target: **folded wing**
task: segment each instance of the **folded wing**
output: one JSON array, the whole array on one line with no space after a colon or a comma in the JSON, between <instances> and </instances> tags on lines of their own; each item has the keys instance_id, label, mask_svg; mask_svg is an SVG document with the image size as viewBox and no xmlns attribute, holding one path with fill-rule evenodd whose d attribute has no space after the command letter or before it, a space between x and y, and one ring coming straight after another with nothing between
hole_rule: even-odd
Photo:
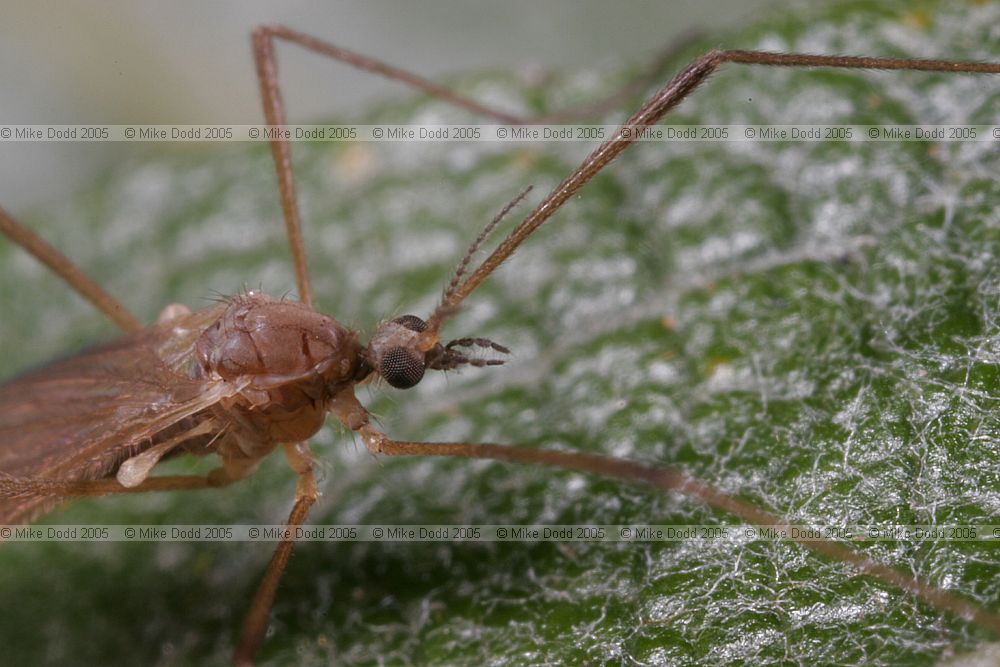
<instances>
[{"instance_id":1,"label":"folded wing","mask_svg":"<svg viewBox=\"0 0 1000 667\"><path fill-rule=\"evenodd\" d=\"M167 429L203 411L235 391L229 384L200 378L195 366L194 345L201 332L221 315L224 304L177 318L24 374L0 386L0 479L91 480L113 476L122 462L152 446ZM3 491L0 483L0 523L18 523L31 520L55 505L59 498Z\"/></svg>"}]
</instances>

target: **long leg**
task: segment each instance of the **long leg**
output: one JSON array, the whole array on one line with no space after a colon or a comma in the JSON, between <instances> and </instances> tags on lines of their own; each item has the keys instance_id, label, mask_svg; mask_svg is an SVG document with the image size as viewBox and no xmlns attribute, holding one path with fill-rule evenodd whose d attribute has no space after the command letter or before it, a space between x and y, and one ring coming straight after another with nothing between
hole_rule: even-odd
<instances>
[{"instance_id":1,"label":"long leg","mask_svg":"<svg viewBox=\"0 0 1000 667\"><path fill-rule=\"evenodd\" d=\"M1000 73L1000 65L926 60L823 56L737 51L713 51L697 59L642 106L611 139L600 146L529 215L472 274L453 290L428 322L430 335L435 336L445 317L579 189L635 141L637 130L655 123L705 81L724 62L778 66L899 69L978 73ZM362 432L371 451L394 455L425 455L485 458L549 466L616 477L685 493L753 523L782 526L780 519L667 468L656 468L621 460L581 454L467 443L416 443L391 440L369 427L351 423L356 414L346 408L337 414L345 424ZM265 26L254 31L254 50L267 122L276 126L286 122L278 84L273 39L280 38L366 69L406 82L432 94L447 98L450 92L401 71L287 29ZM935 606L954 612L1000 634L1000 617L928 583L879 564L839 544L832 542L802 542L814 551L851 564L870 575L908 591ZM272 140L272 154L277 168L281 197L302 300L308 304L312 300L287 140ZM237 663L248 663L260 642L277 586L294 543L289 539L280 544L255 598L237 650ZM301 490L288 522L293 526L303 521L315 498L315 486ZM496 117L491 110L456 104Z\"/></svg>"},{"instance_id":2,"label":"long leg","mask_svg":"<svg viewBox=\"0 0 1000 667\"><path fill-rule=\"evenodd\" d=\"M252 33L252 44L265 119L269 126L286 125L286 114L278 80L277 63L274 46L275 40L283 40L373 74L397 81L456 106L502 123L520 124L561 121L601 113L625 97L632 95L660 72L662 66L693 41L694 35L689 35L672 45L657 57L647 73L606 98L580 109L574 109L529 119L494 109L413 73L280 25L260 25ZM270 143L278 180L279 194L295 271L300 300L312 306L313 294L305 250L291 158L291 147L286 138L274 137Z\"/></svg>"},{"instance_id":3,"label":"long leg","mask_svg":"<svg viewBox=\"0 0 1000 667\"><path fill-rule=\"evenodd\" d=\"M126 487L113 478L94 480L57 480L15 477L0 473L0 523L18 523L29 522L40 512L60 501L75 497L90 497L164 491L183 491L222 487L239 480L242 476L229 474L224 468L219 468L204 476L188 475L177 475L149 477L136 486Z\"/></svg>"},{"instance_id":4,"label":"long leg","mask_svg":"<svg viewBox=\"0 0 1000 667\"><path fill-rule=\"evenodd\" d=\"M726 62L775 66L936 71L972 73L1000 73L1000 65L957 61L788 54L735 50L731 51L711 51L692 63L640 108L614 137L595 150L583 165L551 193L463 285L450 304L442 304L444 313L459 303L572 195L636 139L635 130L652 125L705 81L709 75ZM266 122L277 127L286 123L286 116L278 82L274 43L276 39L284 40L366 71L399 81L458 106L502 122L525 123L525 119L492 109L412 73L282 26L261 25L254 30L252 41ZM291 161L291 149L287 139L276 137L270 141L277 174L281 201L301 302L312 305L312 289L308 272ZM432 334L442 318L434 317L429 323Z\"/></svg>"},{"instance_id":5,"label":"long leg","mask_svg":"<svg viewBox=\"0 0 1000 667\"><path fill-rule=\"evenodd\" d=\"M193 490L222 487L243 479L246 475L229 475L224 468L218 468L205 475L166 475L147 478L138 485L129 487L122 485L117 479L111 478L94 480L57 480L14 477L0 474L0 497L12 498L25 497L55 497L59 498L103 496L163 491Z\"/></svg>"},{"instance_id":6,"label":"long leg","mask_svg":"<svg viewBox=\"0 0 1000 667\"><path fill-rule=\"evenodd\" d=\"M316 501L318 494L313 468L313 457L305 443L285 445L285 453L290 465L299 475L296 491L296 499L287 522L288 532L279 544L257 589L242 627L241 636L234 655L234 665L250 665L264 637L269 617L281 578L289 560L295 542L294 529L305 521L312 506Z\"/></svg>"},{"instance_id":7,"label":"long leg","mask_svg":"<svg viewBox=\"0 0 1000 667\"><path fill-rule=\"evenodd\" d=\"M640 92L642 88L658 77L666 64L694 43L701 33L691 32L674 41L651 61L645 72L635 80L623 84L621 89L584 107L565 110L528 118L495 109L409 71L330 43L281 25L261 25L254 30L254 41L269 42L278 39L293 43L363 71L399 82L427 95L438 98L455 106L503 123L518 124L540 123L592 117L619 107L622 100ZM267 56L273 59L273 46Z\"/></svg>"},{"instance_id":8,"label":"long leg","mask_svg":"<svg viewBox=\"0 0 1000 667\"><path fill-rule=\"evenodd\" d=\"M88 277L71 261L67 257L13 218L4 209L0 208L0 231L12 241L21 247L48 267L71 287L106 315L125 332L136 331L142 329L142 324L125 306Z\"/></svg>"},{"instance_id":9,"label":"long leg","mask_svg":"<svg viewBox=\"0 0 1000 667\"><path fill-rule=\"evenodd\" d=\"M167 491L190 490L224 486L244 478L255 470L260 460L252 459L226 459L220 467L203 476L183 475L148 477L149 473L161 458L179 444L190 438L215 432L218 427L214 420L209 419L122 462L114 477L98 479L72 479L17 477L0 472L0 515L0 523L12 523L30 520L40 509L62 498L112 495L153 491Z\"/></svg>"},{"instance_id":10,"label":"long leg","mask_svg":"<svg viewBox=\"0 0 1000 667\"><path fill-rule=\"evenodd\" d=\"M283 125L286 121L283 103L277 81L277 67L273 45L274 39L283 39L350 65L403 83L460 107L502 122L515 124L550 121L595 114L607 109L623 97L633 93L659 70L662 65L691 42L691 35L662 53L645 76L606 98L585 108L529 119L498 111L455 93L449 89L404 70L335 46L282 26L260 26L254 32L254 50L266 119L269 125ZM143 324L123 304L88 277L68 258L0 208L0 232L34 256L126 332L141 330ZM272 149L278 175L281 200L294 262L300 297L304 303L312 304L312 290L307 267L288 144L282 140L273 140Z\"/></svg>"},{"instance_id":11,"label":"long leg","mask_svg":"<svg viewBox=\"0 0 1000 667\"><path fill-rule=\"evenodd\" d=\"M263 25L256 28L252 35L253 50L266 122L272 126L286 125L286 115L278 81L274 41L280 39L297 44L305 48L364 70L403 82L420 90L446 100L455 105L506 123L521 123L521 118L499 112L456 94L444 87L405 71L282 26ZM300 301L312 306L313 297L304 244L291 159L291 148L287 139L276 137L270 143L278 179L279 193L290 248L295 268Z\"/></svg>"},{"instance_id":12,"label":"long leg","mask_svg":"<svg viewBox=\"0 0 1000 667\"><path fill-rule=\"evenodd\" d=\"M486 459L544 466L647 484L660 489L674 491L699 500L713 508L732 514L749 523L760 526L788 527L787 521L724 493L688 476L673 467L648 465L622 459L585 453L528 448L506 445L471 443L428 443L393 440L368 425L359 430L366 445L372 453L396 456L441 456ZM823 556L853 565L862 573L909 593L938 609L952 613L1000 635L1000 616L915 576L907 574L872 560L859 552L832 540L809 540L790 537L792 541Z\"/></svg>"},{"instance_id":13,"label":"long leg","mask_svg":"<svg viewBox=\"0 0 1000 667\"><path fill-rule=\"evenodd\" d=\"M427 322L427 330L424 335L435 342L439 328L465 298L508 258L514 253L521 244L592 178L634 142L642 129L653 125L706 81L710 75L725 63L732 63L788 67L822 67L842 69L870 69L928 71L976 74L1000 74L1000 63L986 63L954 61L817 55L733 50L729 51L712 51L695 60L657 92L632 115L613 136L592 152L575 171L552 190L457 289L449 290L448 295Z\"/></svg>"}]
</instances>

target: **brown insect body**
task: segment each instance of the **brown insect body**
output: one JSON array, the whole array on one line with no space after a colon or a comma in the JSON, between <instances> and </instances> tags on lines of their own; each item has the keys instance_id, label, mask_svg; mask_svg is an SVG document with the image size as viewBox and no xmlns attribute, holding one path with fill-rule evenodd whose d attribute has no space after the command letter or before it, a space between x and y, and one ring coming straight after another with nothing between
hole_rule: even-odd
<instances>
[{"instance_id":1,"label":"brown insect body","mask_svg":"<svg viewBox=\"0 0 1000 667\"><path fill-rule=\"evenodd\" d=\"M363 349L356 334L332 319L298 302L277 300L263 294L253 292L230 300L219 318L206 329L196 342L197 372L208 380L244 385L239 392L214 407L213 411L232 437L223 439L215 446L224 460L244 457L258 459L267 455L280 443L303 441L315 434L325 421L328 402L341 391L350 391L354 383L368 375L368 368L362 358Z\"/></svg>"},{"instance_id":2,"label":"brown insect body","mask_svg":"<svg viewBox=\"0 0 1000 667\"><path fill-rule=\"evenodd\" d=\"M53 507L61 486L44 487L43 480L75 481L113 478L129 489L145 481L157 461L184 452L200 456L218 453L223 463L215 478L219 485L247 477L278 445L306 441L320 430L331 410L347 427L357 431L368 423L367 413L354 396L354 385L377 373L395 387L410 388L420 381L426 368L443 369L466 363L491 365L502 362L469 358L449 347L455 344L477 344L507 350L484 339L463 339L443 347L421 319L409 314L380 324L367 348L361 345L357 333L300 302L278 299L259 292L249 292L193 314L182 307L168 307L158 323L115 342L44 367L0 386L0 439L14 446L0 448L0 468L6 478L35 481L23 489L34 494L0 507L0 523L29 522ZM81 420L83 410L91 417Z\"/></svg>"}]
</instances>

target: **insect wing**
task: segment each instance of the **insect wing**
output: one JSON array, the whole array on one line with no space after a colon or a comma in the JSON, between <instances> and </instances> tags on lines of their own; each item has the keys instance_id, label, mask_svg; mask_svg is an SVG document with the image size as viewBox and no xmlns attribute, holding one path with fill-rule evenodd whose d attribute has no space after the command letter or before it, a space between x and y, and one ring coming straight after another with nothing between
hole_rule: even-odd
<instances>
[{"instance_id":1,"label":"insect wing","mask_svg":"<svg viewBox=\"0 0 1000 667\"><path fill-rule=\"evenodd\" d=\"M194 361L194 345L202 330L221 315L222 305L182 316L27 373L0 386L0 475L9 479L68 480L92 480L112 476L122 462L152 445L155 434L206 408L232 392L231 385L194 378L186 371ZM17 523L35 518L56 503L53 497L0 492L0 523Z\"/></svg>"}]
</instances>

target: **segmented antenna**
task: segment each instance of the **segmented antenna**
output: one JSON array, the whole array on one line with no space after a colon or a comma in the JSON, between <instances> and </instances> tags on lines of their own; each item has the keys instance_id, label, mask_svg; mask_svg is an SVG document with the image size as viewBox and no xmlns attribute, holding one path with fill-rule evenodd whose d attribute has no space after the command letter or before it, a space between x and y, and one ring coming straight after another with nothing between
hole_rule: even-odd
<instances>
[{"instance_id":1,"label":"segmented antenna","mask_svg":"<svg viewBox=\"0 0 1000 667\"><path fill-rule=\"evenodd\" d=\"M522 201L533 188L533 186L528 186L513 199L488 223L469 247L456 269L442 297L441 306L449 303L457 290L465 273L475 254L507 214ZM430 327L436 329L453 309L439 307L428 321Z\"/></svg>"}]
</instances>

